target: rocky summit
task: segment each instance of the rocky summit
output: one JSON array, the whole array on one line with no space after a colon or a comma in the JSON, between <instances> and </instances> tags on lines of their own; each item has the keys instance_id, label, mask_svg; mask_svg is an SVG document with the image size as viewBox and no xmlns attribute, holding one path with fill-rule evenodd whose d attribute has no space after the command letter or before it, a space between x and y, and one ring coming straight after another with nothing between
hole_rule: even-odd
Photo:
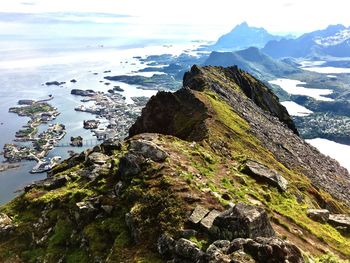
<instances>
[{"instance_id":1,"label":"rocky summit","mask_svg":"<svg viewBox=\"0 0 350 263\"><path fill-rule=\"evenodd\" d=\"M350 257L350 174L334 160L323 155L300 138L293 122L286 110L267 86L252 76L236 67L202 67L194 66L184 75L183 88L175 92L160 92L151 98L141 115L130 129L128 138L122 142L108 141L74 156L55 167L46 179L26 187L21 195L0 209L0 262L201 262L205 263L244 262L278 263L283 262L343 262Z\"/></svg>"}]
</instances>

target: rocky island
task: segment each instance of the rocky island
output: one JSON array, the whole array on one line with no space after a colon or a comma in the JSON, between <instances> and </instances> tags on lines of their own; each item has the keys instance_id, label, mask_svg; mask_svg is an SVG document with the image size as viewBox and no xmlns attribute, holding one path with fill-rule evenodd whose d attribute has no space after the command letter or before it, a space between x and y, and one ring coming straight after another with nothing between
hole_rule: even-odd
<instances>
[{"instance_id":1,"label":"rocky island","mask_svg":"<svg viewBox=\"0 0 350 263\"><path fill-rule=\"evenodd\" d=\"M334 160L323 155L299 137L293 122L284 108L266 85L247 73L235 67L226 68L193 66L184 77L184 87L174 93L162 92L151 98L135 123L130 127L128 139L121 141L109 140L94 148L72 156L52 169L48 178L26 187L24 193L0 209L0 261L6 262L187 262L220 263L224 262L261 263L345 262L350 256L350 191L350 174Z\"/></svg>"}]
</instances>

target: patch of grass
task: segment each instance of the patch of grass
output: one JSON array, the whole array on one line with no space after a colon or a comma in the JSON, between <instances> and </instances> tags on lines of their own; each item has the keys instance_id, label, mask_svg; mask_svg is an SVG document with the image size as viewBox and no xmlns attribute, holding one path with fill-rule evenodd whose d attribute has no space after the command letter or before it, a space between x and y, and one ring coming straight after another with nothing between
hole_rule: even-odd
<instances>
[{"instance_id":1,"label":"patch of grass","mask_svg":"<svg viewBox=\"0 0 350 263\"><path fill-rule=\"evenodd\" d=\"M81 249L77 249L79 250L75 250L69 253L68 254L66 260L67 263L85 263L90 261L89 258L88 254L84 251Z\"/></svg>"},{"instance_id":2,"label":"patch of grass","mask_svg":"<svg viewBox=\"0 0 350 263\"><path fill-rule=\"evenodd\" d=\"M336 256L336 255L329 253L324 255L323 255L317 258L315 258L315 263L349 263L349 260L343 260Z\"/></svg>"},{"instance_id":3,"label":"patch of grass","mask_svg":"<svg viewBox=\"0 0 350 263\"><path fill-rule=\"evenodd\" d=\"M54 233L49 239L49 243L48 245L49 249L57 246L61 247L65 247L69 241L70 240L70 236L73 230L72 222L71 222L67 220L58 220L54 229Z\"/></svg>"},{"instance_id":4,"label":"patch of grass","mask_svg":"<svg viewBox=\"0 0 350 263\"><path fill-rule=\"evenodd\" d=\"M36 249L28 250L23 252L22 255L24 261L30 263L34 263L38 262L38 260L43 258L45 255L45 250L42 248L38 248Z\"/></svg>"},{"instance_id":5,"label":"patch of grass","mask_svg":"<svg viewBox=\"0 0 350 263\"><path fill-rule=\"evenodd\" d=\"M200 247L200 249L205 251L206 249L209 245L209 240L207 239L199 239L193 236L188 239L198 246L199 249Z\"/></svg>"},{"instance_id":6,"label":"patch of grass","mask_svg":"<svg viewBox=\"0 0 350 263\"><path fill-rule=\"evenodd\" d=\"M114 209L116 210L112 217L95 221L88 225L84 229L84 234L87 238L89 245L90 249L95 256L101 256L105 255L107 251L113 247L115 248L122 249L130 244L130 240L128 230L125 224L125 220L124 216L125 210L121 207Z\"/></svg>"}]
</instances>

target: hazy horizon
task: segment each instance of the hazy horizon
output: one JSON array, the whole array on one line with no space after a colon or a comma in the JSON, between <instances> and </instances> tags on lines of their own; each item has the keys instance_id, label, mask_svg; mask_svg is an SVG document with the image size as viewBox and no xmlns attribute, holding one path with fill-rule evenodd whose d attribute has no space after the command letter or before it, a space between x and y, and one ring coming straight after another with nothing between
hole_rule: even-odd
<instances>
[{"instance_id":1,"label":"hazy horizon","mask_svg":"<svg viewBox=\"0 0 350 263\"><path fill-rule=\"evenodd\" d=\"M67 35L78 36L84 33L83 25L89 26L89 33L98 36L118 36L117 32L112 27L128 27L130 36L134 35L157 38L158 36L171 35L188 39L214 41L220 36L230 31L237 25L245 21L251 26L262 27L274 34L285 35L290 34L297 35L325 28L329 25L337 24L350 25L350 18L347 13L346 3L339 0L332 1L332 4L324 1L310 1L306 2L301 0L287 1L268 0L263 3L252 0L236 3L226 0L218 0L215 5L195 1L189 2L182 0L172 3L156 0L147 1L127 0L114 1L110 0L60 0L45 1L41 0L4 0L0 14L0 35L39 35L43 36L52 33L60 37L63 30ZM335 7L337 12L331 12Z\"/></svg>"}]
</instances>

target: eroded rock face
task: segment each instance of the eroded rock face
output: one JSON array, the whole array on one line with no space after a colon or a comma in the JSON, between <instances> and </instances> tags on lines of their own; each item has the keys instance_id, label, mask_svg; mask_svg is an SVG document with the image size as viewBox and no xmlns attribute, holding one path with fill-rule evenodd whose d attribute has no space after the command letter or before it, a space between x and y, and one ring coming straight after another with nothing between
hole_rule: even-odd
<instances>
[{"instance_id":1,"label":"eroded rock face","mask_svg":"<svg viewBox=\"0 0 350 263\"><path fill-rule=\"evenodd\" d=\"M216 217L210 230L211 233L215 239L223 239L232 240L239 237L246 238L267 237L271 237L275 235L275 233L271 225L267 214L265 210L261 208L248 205L243 203L239 203L232 208L222 213L217 217Z\"/></svg>"},{"instance_id":2,"label":"eroded rock face","mask_svg":"<svg viewBox=\"0 0 350 263\"><path fill-rule=\"evenodd\" d=\"M259 180L265 181L266 182L276 187L281 191L285 191L287 190L288 182L284 177L274 170L270 169L263 165L257 162L252 160L249 160L245 163L245 167L241 171Z\"/></svg>"}]
</instances>

